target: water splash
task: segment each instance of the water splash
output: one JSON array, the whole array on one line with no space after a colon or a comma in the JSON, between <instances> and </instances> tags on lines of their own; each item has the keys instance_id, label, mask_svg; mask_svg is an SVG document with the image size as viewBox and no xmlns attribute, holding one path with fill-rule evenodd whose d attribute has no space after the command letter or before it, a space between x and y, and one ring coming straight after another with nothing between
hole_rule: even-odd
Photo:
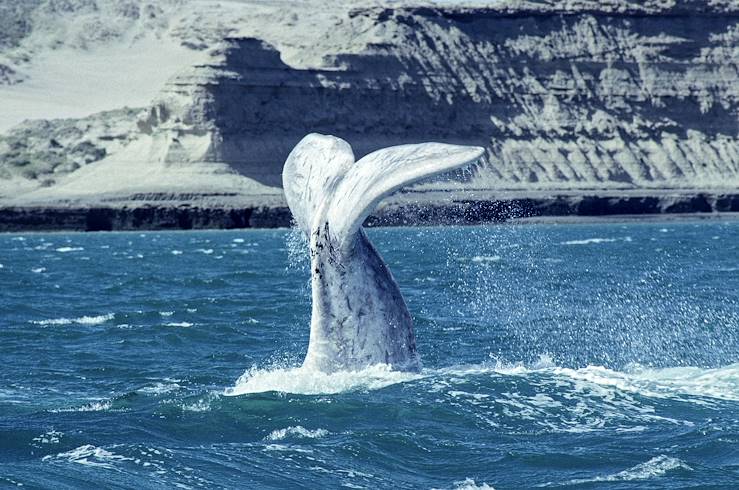
<instances>
[{"instance_id":1,"label":"water splash","mask_svg":"<svg viewBox=\"0 0 739 490\"><path fill-rule=\"evenodd\" d=\"M320 371L312 370L301 367L283 368L264 370L254 367L246 371L237 381L234 387L226 389L224 394L228 396L267 392L278 392L309 395L330 394L362 390L375 390L399 383L415 380L421 378L419 374L395 371L388 365L378 364L358 371L341 371L328 374Z\"/></svg>"},{"instance_id":2,"label":"water splash","mask_svg":"<svg viewBox=\"0 0 739 490\"><path fill-rule=\"evenodd\" d=\"M310 259L308 239L299 227L293 225L285 236L285 241L288 258L288 270L292 269L296 271L307 272L309 269Z\"/></svg>"},{"instance_id":3,"label":"water splash","mask_svg":"<svg viewBox=\"0 0 739 490\"><path fill-rule=\"evenodd\" d=\"M615 232L613 237L582 240L562 240L555 227L543 235L540 228L524 225L506 225L493 227L460 228L448 239L435 241L433 246L446 248L447 260L445 275L451 284L446 291L440 289L434 310L438 318L438 304L449 305L445 316L467 326L468 335L484 336L493 331L498 334L488 342L495 356L533 361L540 351L551 350L565 365L576 366L599 364L615 369L623 369L632 362L656 367L679 366L715 367L735 360L739 352L739 297L722 294L720 281L709 283L705 276L722 272L705 268L705 254L709 252L697 236L694 244L683 242L662 247L659 253L643 254L639 260L624 261L624 246L639 250L661 235L658 230L640 230L638 235ZM618 273L585 267L593 261L582 254L599 256L599 261L609 261L621 268ZM720 301L696 301L696 295L706 298L722 296ZM468 257L500 257L500 260L469 260ZM692 271L682 269L687 259L696 266ZM593 246L571 247L561 245L574 243ZM685 277L693 277L697 290ZM592 288L594 277L601 288ZM590 226L581 224L585 235Z\"/></svg>"}]
</instances>

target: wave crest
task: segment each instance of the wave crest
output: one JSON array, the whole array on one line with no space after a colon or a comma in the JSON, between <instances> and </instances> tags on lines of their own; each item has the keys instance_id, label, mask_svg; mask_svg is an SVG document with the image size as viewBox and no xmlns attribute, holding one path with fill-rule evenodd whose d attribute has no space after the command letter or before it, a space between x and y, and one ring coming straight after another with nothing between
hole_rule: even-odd
<instances>
[{"instance_id":1,"label":"wave crest","mask_svg":"<svg viewBox=\"0 0 739 490\"><path fill-rule=\"evenodd\" d=\"M306 429L302 426L298 425L272 431L266 438L268 440L277 441L286 439L288 437L292 437L314 439L320 438L328 435L328 431L321 428L313 430Z\"/></svg>"},{"instance_id":2,"label":"wave crest","mask_svg":"<svg viewBox=\"0 0 739 490\"><path fill-rule=\"evenodd\" d=\"M728 401L739 401L739 363L716 368L682 367L658 368L648 368L638 365L629 365L622 371L592 365L581 368L558 367L549 356L544 355L536 362L528 366L521 364L485 363L434 369L425 369L420 373L411 373L392 370L392 366L380 364L356 371L341 371L330 374L301 367L262 369L253 367L245 372L232 387L226 389L224 395L229 396L268 392L278 392L309 395L332 394L361 390L377 390L391 385L423 379L437 380L452 377L467 377L484 375L513 376L534 376L564 380L578 384L583 383L605 387L627 393L633 393L653 398L688 398L699 403L704 397Z\"/></svg>"}]
</instances>

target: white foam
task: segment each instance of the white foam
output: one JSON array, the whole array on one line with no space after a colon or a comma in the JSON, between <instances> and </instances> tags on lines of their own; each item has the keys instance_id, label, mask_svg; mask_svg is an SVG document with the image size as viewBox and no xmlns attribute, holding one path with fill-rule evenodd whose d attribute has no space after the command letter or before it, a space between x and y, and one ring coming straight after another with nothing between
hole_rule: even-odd
<instances>
[{"instance_id":1,"label":"white foam","mask_svg":"<svg viewBox=\"0 0 739 490\"><path fill-rule=\"evenodd\" d=\"M166 394L180 389L181 385L176 382L179 380L166 380L169 382L157 382L153 385L140 388L138 392L146 394L152 394L157 395Z\"/></svg>"},{"instance_id":2,"label":"white foam","mask_svg":"<svg viewBox=\"0 0 739 490\"><path fill-rule=\"evenodd\" d=\"M595 244L616 242L618 241L631 242L632 238L627 236L622 238L591 238L580 240L573 240L561 242L562 245L582 245Z\"/></svg>"},{"instance_id":3,"label":"white foam","mask_svg":"<svg viewBox=\"0 0 739 490\"><path fill-rule=\"evenodd\" d=\"M107 400L100 401L96 401L77 407L54 409L50 410L50 412L55 413L78 412L95 412L111 410L110 409L112 405L111 401Z\"/></svg>"},{"instance_id":4,"label":"white foam","mask_svg":"<svg viewBox=\"0 0 739 490\"><path fill-rule=\"evenodd\" d=\"M57 252L64 253L79 251L83 251L85 249L82 247L71 247L65 246L67 247L60 247L56 249Z\"/></svg>"},{"instance_id":5,"label":"white foam","mask_svg":"<svg viewBox=\"0 0 739 490\"><path fill-rule=\"evenodd\" d=\"M300 367L286 368L279 368L271 370L263 370L256 368L249 369L238 379L234 387L227 388L223 394L230 396L274 391L279 392L301 394L331 394L359 390L373 390L383 388L398 383L406 382L421 378L420 374L403 372L392 370L391 366L378 364L358 371L342 371L329 374Z\"/></svg>"},{"instance_id":6,"label":"white foam","mask_svg":"<svg viewBox=\"0 0 739 490\"><path fill-rule=\"evenodd\" d=\"M199 248L201 249L197 249L194 251L199 252L208 255L213 254L214 250L212 249L207 249Z\"/></svg>"},{"instance_id":7,"label":"white foam","mask_svg":"<svg viewBox=\"0 0 739 490\"><path fill-rule=\"evenodd\" d=\"M102 315L94 316L84 316L76 318L63 318L40 320L33 320L29 323L46 326L49 325L68 325L74 323L84 325L96 325L101 324L113 319L115 316L114 312Z\"/></svg>"},{"instance_id":8,"label":"white foam","mask_svg":"<svg viewBox=\"0 0 739 490\"><path fill-rule=\"evenodd\" d=\"M323 437L328 435L328 431L324 429L309 430L301 426L292 426L285 428L272 431L265 439L274 441L283 440L290 436L304 438L314 439Z\"/></svg>"},{"instance_id":9,"label":"white foam","mask_svg":"<svg viewBox=\"0 0 739 490\"><path fill-rule=\"evenodd\" d=\"M635 393L652 398L677 398L704 404L705 398L733 401L739 401L739 363L716 368L680 367L654 369L633 365L622 371L592 365L581 368L569 368L557 366L549 355L541 355L539 360L528 366L522 363L504 364L498 362L455 366L437 369L425 369L420 373L396 372L391 366L380 364L357 371L342 371L329 374L300 367L265 369L253 367L245 372L232 387L226 389L224 394L230 396L271 391L300 394L334 394L348 391L380 389L395 384L430 378L435 379L457 379L481 375L528 376L532 374L553 376L592 387L606 387L629 393ZM528 400L532 406L554 406L560 403L542 395L538 395ZM466 393L454 391L449 396L458 396ZM478 395L472 394L472 398L479 399Z\"/></svg>"},{"instance_id":10,"label":"white foam","mask_svg":"<svg viewBox=\"0 0 739 490\"><path fill-rule=\"evenodd\" d=\"M41 267L37 268L33 268L31 271L34 273L42 273L46 271L47 269L44 267Z\"/></svg>"},{"instance_id":11,"label":"white foam","mask_svg":"<svg viewBox=\"0 0 739 490\"><path fill-rule=\"evenodd\" d=\"M245 241L246 240L239 238L238 238L231 240L235 243L244 243Z\"/></svg>"},{"instance_id":12,"label":"white foam","mask_svg":"<svg viewBox=\"0 0 739 490\"><path fill-rule=\"evenodd\" d=\"M182 251L178 250L172 250L171 253L173 255L182 255L183 253Z\"/></svg>"},{"instance_id":13,"label":"white foam","mask_svg":"<svg viewBox=\"0 0 739 490\"><path fill-rule=\"evenodd\" d=\"M63 318L58 319L36 320L30 321L30 323L41 325L65 325L73 323L73 319Z\"/></svg>"},{"instance_id":14,"label":"white foam","mask_svg":"<svg viewBox=\"0 0 739 490\"><path fill-rule=\"evenodd\" d=\"M593 366L566 373L570 377L592 381L601 384L617 386L620 390L637 392L647 396L658 397L670 397L678 395L685 395L716 398L726 400L739 401L739 363L716 368L680 367L653 369L635 365L630 366L623 373L597 366ZM558 372L565 373L566 368L558 368Z\"/></svg>"},{"instance_id":15,"label":"white foam","mask_svg":"<svg viewBox=\"0 0 739 490\"><path fill-rule=\"evenodd\" d=\"M639 464L626 470L610 475L597 477L590 479L582 479L572 480L567 483L576 485L579 484L601 482L632 481L646 480L662 476L671 470L680 469L692 471L692 468L682 461L676 458L663 455L659 455L644 463Z\"/></svg>"},{"instance_id":16,"label":"white foam","mask_svg":"<svg viewBox=\"0 0 739 490\"><path fill-rule=\"evenodd\" d=\"M62 436L65 435L61 432L53 429L32 439L33 441L39 444L59 444Z\"/></svg>"},{"instance_id":17,"label":"white foam","mask_svg":"<svg viewBox=\"0 0 739 490\"><path fill-rule=\"evenodd\" d=\"M201 399L193 403L187 404L183 404L181 408L185 411L194 412L206 412L211 410L211 403L212 399L208 398L209 399Z\"/></svg>"},{"instance_id":18,"label":"white foam","mask_svg":"<svg viewBox=\"0 0 739 490\"><path fill-rule=\"evenodd\" d=\"M310 454L314 452L309 449L280 444L269 444L265 446L265 450L268 451L296 452L299 453Z\"/></svg>"},{"instance_id":19,"label":"white foam","mask_svg":"<svg viewBox=\"0 0 739 490\"><path fill-rule=\"evenodd\" d=\"M661 368L647 368L637 365L628 366L624 371L618 371L599 366L592 365L577 369L556 366L550 357L543 355L534 365L528 366L521 363L513 364L484 364L465 366L459 366L424 372L445 376L466 376L490 373L495 374L523 376L534 374L546 374L592 385L611 387L623 392L634 393L654 398L705 397L731 401L739 401L739 363L716 368L683 367ZM701 404L702 400L690 399Z\"/></svg>"},{"instance_id":20,"label":"white foam","mask_svg":"<svg viewBox=\"0 0 739 490\"><path fill-rule=\"evenodd\" d=\"M478 262L476 263L487 262L496 262L501 260L501 256L497 255L493 255L491 256L475 256L471 258L472 262Z\"/></svg>"},{"instance_id":21,"label":"white foam","mask_svg":"<svg viewBox=\"0 0 739 490\"><path fill-rule=\"evenodd\" d=\"M133 461L133 458L123 456L104 449L89 444L81 446L69 451L60 453L54 456L48 455L43 457L41 461L47 461L62 460L88 466L99 467L111 469L115 463L119 463L125 461Z\"/></svg>"},{"instance_id":22,"label":"white foam","mask_svg":"<svg viewBox=\"0 0 739 490\"><path fill-rule=\"evenodd\" d=\"M102 315L94 316L85 316L75 319L75 322L80 324L87 325L95 325L103 323L113 319L115 315L112 313Z\"/></svg>"},{"instance_id":23,"label":"white foam","mask_svg":"<svg viewBox=\"0 0 739 490\"><path fill-rule=\"evenodd\" d=\"M164 325L166 326L175 327L179 327L188 328L193 326L193 323L187 322L170 322Z\"/></svg>"},{"instance_id":24,"label":"white foam","mask_svg":"<svg viewBox=\"0 0 739 490\"><path fill-rule=\"evenodd\" d=\"M665 455L660 455L642 464L637 465L632 468L625 470L614 475L611 480L621 480L625 481L642 480L664 475L668 471L680 468L691 471L692 468L677 458L669 457Z\"/></svg>"},{"instance_id":25,"label":"white foam","mask_svg":"<svg viewBox=\"0 0 739 490\"><path fill-rule=\"evenodd\" d=\"M159 314L160 316L165 317L169 317L173 315L175 313L172 311L160 311Z\"/></svg>"},{"instance_id":26,"label":"white foam","mask_svg":"<svg viewBox=\"0 0 739 490\"><path fill-rule=\"evenodd\" d=\"M471 478L466 478L465 480L461 481L454 482L454 490L494 490L494 488L486 483L477 484L475 480Z\"/></svg>"}]
</instances>

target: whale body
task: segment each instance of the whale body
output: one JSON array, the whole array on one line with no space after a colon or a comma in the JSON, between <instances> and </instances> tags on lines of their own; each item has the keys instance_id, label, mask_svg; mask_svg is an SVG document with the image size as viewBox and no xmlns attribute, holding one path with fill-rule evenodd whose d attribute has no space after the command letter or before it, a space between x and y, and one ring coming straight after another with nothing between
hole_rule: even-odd
<instances>
[{"instance_id":1,"label":"whale body","mask_svg":"<svg viewBox=\"0 0 739 490\"><path fill-rule=\"evenodd\" d=\"M376 364L388 364L395 370L417 371L420 366L411 316L397 284L387 266L367 237L361 225L382 199L402 187L427 177L462 167L476 161L483 153L483 148L435 143L412 144L383 148L355 161L351 146L340 138L312 133L303 138L288 156L283 171L283 189L295 222L309 239L311 264L312 308L309 346L303 367L327 372L361 369Z\"/></svg>"}]
</instances>

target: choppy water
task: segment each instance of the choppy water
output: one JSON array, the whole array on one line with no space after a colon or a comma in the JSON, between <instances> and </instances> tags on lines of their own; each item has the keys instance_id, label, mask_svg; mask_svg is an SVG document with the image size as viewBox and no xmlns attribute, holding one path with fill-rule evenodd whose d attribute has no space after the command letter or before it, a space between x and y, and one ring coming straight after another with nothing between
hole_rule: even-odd
<instances>
[{"instance_id":1,"label":"choppy water","mask_svg":"<svg viewBox=\"0 0 739 490\"><path fill-rule=\"evenodd\" d=\"M309 288L302 240L292 231L267 231L0 235L0 485L57 488L336 487L363 488L518 488L537 487L616 488L739 487L739 222L671 222L651 224L548 225L370 230L371 237L393 270L414 316L424 371L416 375L391 372L381 365L362 372L326 376L297 369L308 344Z\"/></svg>"}]
</instances>

